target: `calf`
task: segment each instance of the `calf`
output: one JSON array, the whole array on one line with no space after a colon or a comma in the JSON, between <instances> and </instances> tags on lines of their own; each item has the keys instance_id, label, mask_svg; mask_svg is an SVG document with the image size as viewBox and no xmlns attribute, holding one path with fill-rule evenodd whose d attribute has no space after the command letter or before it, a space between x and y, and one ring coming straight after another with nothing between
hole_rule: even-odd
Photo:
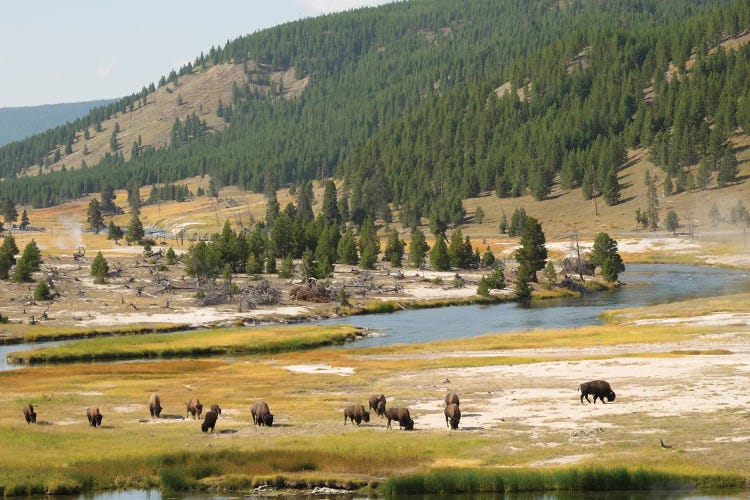
<instances>
[{"instance_id":1,"label":"calf","mask_svg":"<svg viewBox=\"0 0 750 500\"><path fill-rule=\"evenodd\" d=\"M36 423L36 414L34 410L34 408L32 404L28 404L24 406L23 411L24 416L27 423L28 424L32 423Z\"/></svg>"}]
</instances>

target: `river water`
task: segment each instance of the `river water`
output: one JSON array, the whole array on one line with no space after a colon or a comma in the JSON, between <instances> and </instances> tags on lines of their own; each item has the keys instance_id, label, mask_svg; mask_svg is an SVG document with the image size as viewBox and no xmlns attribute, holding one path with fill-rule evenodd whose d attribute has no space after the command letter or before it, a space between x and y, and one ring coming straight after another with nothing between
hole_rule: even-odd
<instances>
[{"instance_id":1,"label":"river water","mask_svg":"<svg viewBox=\"0 0 750 500\"><path fill-rule=\"evenodd\" d=\"M625 285L616 290L586 294L580 297L540 301L528 308L513 302L493 305L474 305L403 311L394 313L357 316L312 322L315 324L348 324L372 330L378 334L344 346L348 348L384 346L401 343L414 343L470 337L483 334L551 328L565 328L601 324L599 316L603 310L658 304L690 299L750 291L750 271L679 265L653 264L627 265L627 271L619 277ZM0 346L0 370L16 369L21 366L6 364L7 353L54 345L60 342Z\"/></svg>"},{"instance_id":2,"label":"river water","mask_svg":"<svg viewBox=\"0 0 750 500\"><path fill-rule=\"evenodd\" d=\"M370 347L470 337L487 333L575 327L600 324L599 314L604 310L651 305L691 299L750 291L750 271L678 265L644 264L627 266L627 271L619 277L625 285L615 290L586 294L580 297L539 301L529 308L513 302L493 305L475 305L403 311L394 313L348 317L322 321L317 324L343 323L374 330L378 334L344 347Z\"/></svg>"}]
</instances>

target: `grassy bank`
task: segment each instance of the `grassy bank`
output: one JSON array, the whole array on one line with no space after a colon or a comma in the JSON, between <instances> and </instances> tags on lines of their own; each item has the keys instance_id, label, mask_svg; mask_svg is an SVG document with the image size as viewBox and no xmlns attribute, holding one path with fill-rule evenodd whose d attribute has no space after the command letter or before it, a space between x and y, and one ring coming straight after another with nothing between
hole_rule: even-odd
<instances>
[{"instance_id":1,"label":"grassy bank","mask_svg":"<svg viewBox=\"0 0 750 500\"><path fill-rule=\"evenodd\" d=\"M266 354L308 349L329 345L342 344L355 338L360 330L344 325L326 327L306 326L203 330L167 335L157 334L98 338L59 346L12 353L8 356L9 363L22 364L34 364L52 362L62 362L119 360L250 354Z\"/></svg>"},{"instance_id":2,"label":"grassy bank","mask_svg":"<svg viewBox=\"0 0 750 500\"><path fill-rule=\"evenodd\" d=\"M744 478L734 475L689 475L641 469L590 467L578 467L561 469L500 469L444 469L432 470L426 473L398 476L388 479L382 488L387 496L427 494L511 493L536 491L567 492L616 491L652 491L667 490L744 488L745 482Z\"/></svg>"},{"instance_id":3,"label":"grassy bank","mask_svg":"<svg viewBox=\"0 0 750 500\"><path fill-rule=\"evenodd\" d=\"M192 330L192 326L188 324L135 324L124 326L103 327L99 328L69 327L63 327L47 325L32 325L16 323L3 324L0 334L0 344L10 345L27 342L39 342L84 339L108 336L127 335L137 335L153 333L165 333Z\"/></svg>"}]
</instances>

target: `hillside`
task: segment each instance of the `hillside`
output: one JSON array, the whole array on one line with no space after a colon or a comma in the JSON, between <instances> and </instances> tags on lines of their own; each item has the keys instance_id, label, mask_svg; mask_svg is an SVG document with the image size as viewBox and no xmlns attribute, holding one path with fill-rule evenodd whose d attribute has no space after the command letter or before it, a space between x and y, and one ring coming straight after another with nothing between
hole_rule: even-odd
<instances>
[{"instance_id":1,"label":"hillside","mask_svg":"<svg viewBox=\"0 0 750 500\"><path fill-rule=\"evenodd\" d=\"M111 99L72 103L66 103L19 107L8 107L0 108L0 146L22 139L31 135L76 119L87 114L91 109L109 104L115 100Z\"/></svg>"},{"instance_id":2,"label":"hillside","mask_svg":"<svg viewBox=\"0 0 750 500\"><path fill-rule=\"evenodd\" d=\"M645 191L642 174L633 174L633 166L648 158L657 180L675 184L666 202L744 189L745 133L750 127L750 93L748 89L750 8L743 2L697 1L628 3L540 2L531 5L506 2L440 0L435 2L406 2L291 23L240 38L208 52L154 85L82 120L82 128L50 131L40 138L0 149L1 194L27 206L46 207L135 182L143 186L207 176L215 189L233 187L240 198L285 187L293 190L308 180L334 175L348 208L346 218L358 226L366 217L410 227L428 222L434 232L469 222L479 195L492 193L500 200L487 206L547 206L566 199L573 213L594 202L602 215L584 222L593 228L597 219L616 213L623 219L602 224L623 229L630 226ZM44 145L56 140L56 148L42 153ZM184 124L194 112L197 123ZM222 225L215 205L216 226Z\"/></svg>"}]
</instances>

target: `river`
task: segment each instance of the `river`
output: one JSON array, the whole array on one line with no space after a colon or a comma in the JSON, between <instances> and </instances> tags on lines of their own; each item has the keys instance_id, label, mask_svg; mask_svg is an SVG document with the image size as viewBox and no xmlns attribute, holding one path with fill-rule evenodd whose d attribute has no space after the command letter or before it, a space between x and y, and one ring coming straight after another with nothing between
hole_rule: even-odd
<instances>
[{"instance_id":1,"label":"river","mask_svg":"<svg viewBox=\"0 0 750 500\"><path fill-rule=\"evenodd\" d=\"M580 297L555 299L540 301L529 307L524 307L514 302L491 305L476 305L402 311L397 313L356 316L312 322L315 324L348 324L378 332L354 343L346 344L345 348L382 346L400 343L413 343L469 337L484 334L550 328L566 328L600 324L599 314L604 310L648 305L750 291L750 271L667 264L638 264L629 266L620 278L624 285L612 291L590 293ZM8 365L6 359L7 353L55 345L60 342L47 343L0 345L0 370L18 369L24 365Z\"/></svg>"},{"instance_id":2,"label":"river","mask_svg":"<svg viewBox=\"0 0 750 500\"><path fill-rule=\"evenodd\" d=\"M514 302L494 305L476 305L402 311L394 313L359 316L319 321L319 325L343 323L373 330L378 334L344 347L371 347L470 337L488 333L553 328L565 328L601 324L600 313L605 310L650 305L750 291L750 275L749 271L679 265L653 264L629 265L620 278L624 285L612 291L590 293L580 297L555 299L540 301L529 307L524 307Z\"/></svg>"}]
</instances>

